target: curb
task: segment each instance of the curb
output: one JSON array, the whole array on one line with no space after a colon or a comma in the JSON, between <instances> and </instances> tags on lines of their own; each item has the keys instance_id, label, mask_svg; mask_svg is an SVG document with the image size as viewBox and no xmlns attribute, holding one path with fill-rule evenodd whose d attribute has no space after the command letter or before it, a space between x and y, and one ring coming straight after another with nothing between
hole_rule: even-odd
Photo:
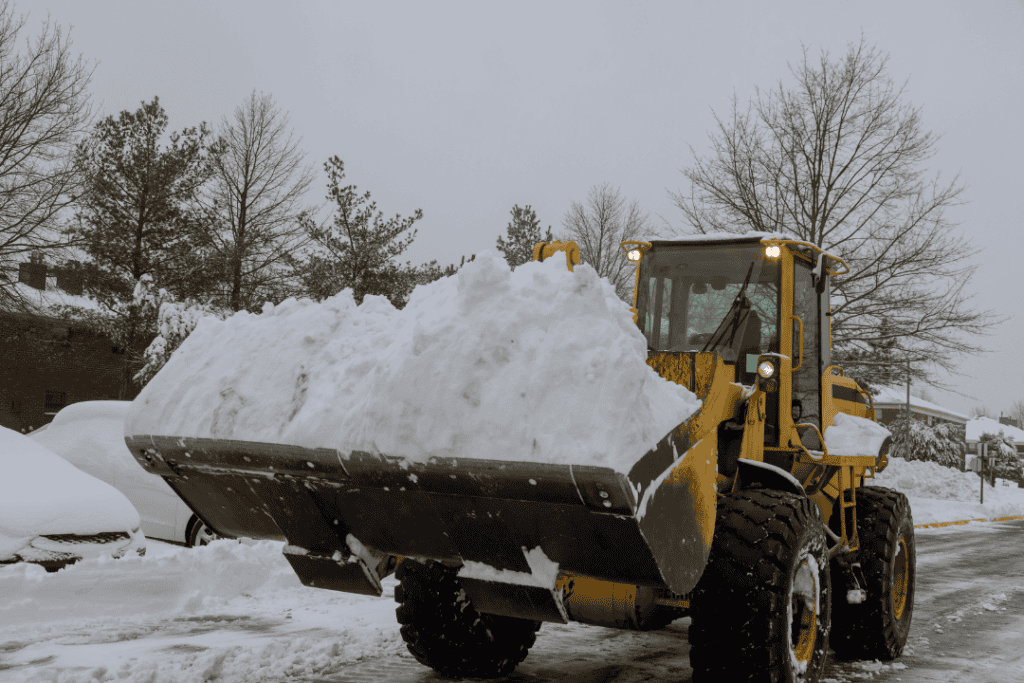
<instances>
[{"instance_id":1,"label":"curb","mask_svg":"<svg viewBox=\"0 0 1024 683\"><path fill-rule=\"evenodd\" d=\"M1024 519L1024 515L1019 515L1015 516L1011 516L991 519L984 519L980 518L974 519L935 523L915 525L914 528L928 528L943 527L955 525L965 525L971 522L988 522L1007 521Z\"/></svg>"}]
</instances>

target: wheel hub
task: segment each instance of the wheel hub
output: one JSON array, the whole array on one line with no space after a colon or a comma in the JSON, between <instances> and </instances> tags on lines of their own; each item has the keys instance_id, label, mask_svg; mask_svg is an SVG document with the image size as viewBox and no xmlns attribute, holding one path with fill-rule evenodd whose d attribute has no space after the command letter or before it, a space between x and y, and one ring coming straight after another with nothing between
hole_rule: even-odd
<instances>
[{"instance_id":1,"label":"wheel hub","mask_svg":"<svg viewBox=\"0 0 1024 683\"><path fill-rule=\"evenodd\" d=\"M817 637L817 618L820 590L819 578L816 563L813 558L808 556L802 562L795 572L791 602L791 649L794 662L800 672L805 671L812 658Z\"/></svg>"},{"instance_id":2,"label":"wheel hub","mask_svg":"<svg viewBox=\"0 0 1024 683\"><path fill-rule=\"evenodd\" d=\"M901 534L896 545L896 553L892 563L893 574L891 584L891 596L894 616L897 620L901 619L906 606L909 577L909 557L904 536Z\"/></svg>"}]
</instances>

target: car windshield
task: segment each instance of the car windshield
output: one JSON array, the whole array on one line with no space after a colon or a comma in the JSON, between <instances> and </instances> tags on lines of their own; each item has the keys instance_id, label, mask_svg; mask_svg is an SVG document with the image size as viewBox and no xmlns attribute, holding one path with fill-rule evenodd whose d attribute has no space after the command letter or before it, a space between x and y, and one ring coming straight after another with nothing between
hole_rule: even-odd
<instances>
[{"instance_id":1,"label":"car windshield","mask_svg":"<svg viewBox=\"0 0 1024 683\"><path fill-rule=\"evenodd\" d=\"M743 355L778 351L779 271L778 260L766 258L761 244L723 245L657 246L646 255L641 263L638 297L638 323L652 350L677 352L694 351L715 351L727 362L734 362Z\"/></svg>"}]
</instances>

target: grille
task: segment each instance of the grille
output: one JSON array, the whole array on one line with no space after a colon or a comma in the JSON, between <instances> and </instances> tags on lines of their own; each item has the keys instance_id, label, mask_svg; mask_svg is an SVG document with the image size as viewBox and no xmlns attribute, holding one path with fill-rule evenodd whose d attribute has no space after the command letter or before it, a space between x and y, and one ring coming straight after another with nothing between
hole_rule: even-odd
<instances>
[{"instance_id":1,"label":"grille","mask_svg":"<svg viewBox=\"0 0 1024 683\"><path fill-rule=\"evenodd\" d=\"M130 538L129 534L122 532L105 532L101 533L88 535L70 534L64 534L44 535L41 537L55 542L72 544L79 543L111 543L121 541Z\"/></svg>"}]
</instances>

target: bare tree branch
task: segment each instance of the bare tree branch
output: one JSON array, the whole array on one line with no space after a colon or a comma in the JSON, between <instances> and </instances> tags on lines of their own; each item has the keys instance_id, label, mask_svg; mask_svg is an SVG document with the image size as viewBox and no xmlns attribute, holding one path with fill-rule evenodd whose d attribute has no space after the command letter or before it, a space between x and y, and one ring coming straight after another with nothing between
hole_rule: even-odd
<instances>
[{"instance_id":1,"label":"bare tree branch","mask_svg":"<svg viewBox=\"0 0 1024 683\"><path fill-rule=\"evenodd\" d=\"M315 177L312 168L304 163L304 154L288 128L288 117L276 107L271 96L254 92L235 110L233 120L223 119L221 134L225 150L216 158L213 181L204 201L212 229L216 266L222 272L227 291L225 297L230 310L258 307L287 277L285 257L300 248L308 239L301 223L305 212L299 203Z\"/></svg>"},{"instance_id":2,"label":"bare tree branch","mask_svg":"<svg viewBox=\"0 0 1024 683\"><path fill-rule=\"evenodd\" d=\"M16 16L9 2L2 0L0 4L0 268L9 269L25 252L46 251L59 254L69 244L61 233L59 223L78 192L72 154L78 138L88 127L91 115L86 88L93 72L80 58L73 57L68 33L47 21L35 40L26 39L21 50L18 42L26 23L25 16ZM12 283L0 277L0 305L24 308L25 302Z\"/></svg>"},{"instance_id":3,"label":"bare tree branch","mask_svg":"<svg viewBox=\"0 0 1024 683\"><path fill-rule=\"evenodd\" d=\"M572 202L563 220L563 225L567 238L576 242L580 249L581 260L595 268L600 276L607 278L616 289L617 296L631 304L635 270L620 247L620 241L643 238L651 235L650 221L636 200L628 202L621 194L620 190L605 183L599 186L592 187L585 203Z\"/></svg>"},{"instance_id":4,"label":"bare tree branch","mask_svg":"<svg viewBox=\"0 0 1024 683\"><path fill-rule=\"evenodd\" d=\"M802 61L790 70L795 84L780 83L769 91L758 91L745 112L734 97L730 118L715 117L716 127L709 137L711 150L705 157L694 152L694 165L682 171L690 183L689 193L669 193L695 232L784 232L817 245L846 260L852 272L833 281L832 335L837 357L895 338L900 349L931 358L934 365L956 373L956 356L982 351L975 338L997 321L991 312L975 310L963 289L975 270L969 261L977 253L946 218L946 210L960 204L963 189L958 176L945 183L940 176L926 177L925 163L935 154L938 137L923 130L921 111L904 102L905 86L897 87L887 72L887 57L862 39L834 61L826 51L815 61L805 47Z\"/></svg>"}]
</instances>

